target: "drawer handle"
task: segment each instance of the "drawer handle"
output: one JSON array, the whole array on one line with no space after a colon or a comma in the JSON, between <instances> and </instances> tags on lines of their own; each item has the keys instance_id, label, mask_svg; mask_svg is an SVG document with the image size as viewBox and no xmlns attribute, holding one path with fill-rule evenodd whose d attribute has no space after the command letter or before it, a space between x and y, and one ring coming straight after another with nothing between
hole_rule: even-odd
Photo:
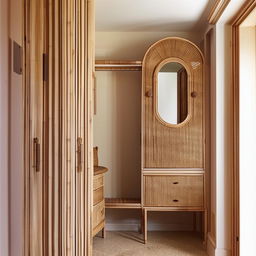
<instances>
[{"instance_id":1,"label":"drawer handle","mask_svg":"<svg viewBox=\"0 0 256 256\"><path fill-rule=\"evenodd\" d=\"M173 202L179 202L179 200L175 199L174 198Z\"/></svg>"},{"instance_id":2,"label":"drawer handle","mask_svg":"<svg viewBox=\"0 0 256 256\"><path fill-rule=\"evenodd\" d=\"M82 138L79 137L77 140L77 168L78 172L81 172L83 168L82 161Z\"/></svg>"},{"instance_id":3,"label":"drawer handle","mask_svg":"<svg viewBox=\"0 0 256 256\"><path fill-rule=\"evenodd\" d=\"M173 182L174 185L175 183L175 185L180 183L178 182Z\"/></svg>"}]
</instances>

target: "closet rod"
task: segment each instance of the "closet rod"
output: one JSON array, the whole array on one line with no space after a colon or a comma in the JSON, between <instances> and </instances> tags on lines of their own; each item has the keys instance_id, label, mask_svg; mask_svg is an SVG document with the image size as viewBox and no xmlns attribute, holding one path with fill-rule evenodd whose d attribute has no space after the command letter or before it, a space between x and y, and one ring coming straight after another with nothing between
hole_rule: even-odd
<instances>
[{"instance_id":1,"label":"closet rod","mask_svg":"<svg viewBox=\"0 0 256 256\"><path fill-rule=\"evenodd\" d=\"M142 61L116 61L100 60L96 60L95 65L95 70L98 71L141 71L142 69Z\"/></svg>"}]
</instances>

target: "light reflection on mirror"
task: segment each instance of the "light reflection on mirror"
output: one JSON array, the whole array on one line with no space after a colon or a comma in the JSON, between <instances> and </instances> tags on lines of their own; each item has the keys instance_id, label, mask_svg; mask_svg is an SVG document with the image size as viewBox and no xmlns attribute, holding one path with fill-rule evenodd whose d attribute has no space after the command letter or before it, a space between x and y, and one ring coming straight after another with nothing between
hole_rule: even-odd
<instances>
[{"instance_id":1,"label":"light reflection on mirror","mask_svg":"<svg viewBox=\"0 0 256 256\"><path fill-rule=\"evenodd\" d=\"M175 62L169 62L163 66L160 70L158 74L157 97L157 108L160 118L164 121L169 124L178 124L183 122L187 118L188 112L188 84L187 86L188 79L187 72L183 65L179 63Z\"/></svg>"}]
</instances>

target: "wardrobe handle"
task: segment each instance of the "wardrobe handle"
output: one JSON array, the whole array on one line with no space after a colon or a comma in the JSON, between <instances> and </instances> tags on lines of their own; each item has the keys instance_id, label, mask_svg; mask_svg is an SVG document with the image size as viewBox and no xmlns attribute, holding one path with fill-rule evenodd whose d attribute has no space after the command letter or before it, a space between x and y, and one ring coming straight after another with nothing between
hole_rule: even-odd
<instances>
[{"instance_id":1,"label":"wardrobe handle","mask_svg":"<svg viewBox=\"0 0 256 256\"><path fill-rule=\"evenodd\" d=\"M39 172L40 170L40 145L39 140L38 138L34 138L33 142L34 144L34 162L33 167L35 168L36 172Z\"/></svg>"},{"instance_id":2,"label":"wardrobe handle","mask_svg":"<svg viewBox=\"0 0 256 256\"><path fill-rule=\"evenodd\" d=\"M173 182L174 185L175 183L175 185L180 183L178 182Z\"/></svg>"},{"instance_id":3,"label":"wardrobe handle","mask_svg":"<svg viewBox=\"0 0 256 256\"><path fill-rule=\"evenodd\" d=\"M173 202L179 202L179 200L175 199L174 198Z\"/></svg>"},{"instance_id":4,"label":"wardrobe handle","mask_svg":"<svg viewBox=\"0 0 256 256\"><path fill-rule=\"evenodd\" d=\"M79 137L77 140L77 161L78 163L77 168L78 172L81 172L82 170L82 138Z\"/></svg>"}]
</instances>

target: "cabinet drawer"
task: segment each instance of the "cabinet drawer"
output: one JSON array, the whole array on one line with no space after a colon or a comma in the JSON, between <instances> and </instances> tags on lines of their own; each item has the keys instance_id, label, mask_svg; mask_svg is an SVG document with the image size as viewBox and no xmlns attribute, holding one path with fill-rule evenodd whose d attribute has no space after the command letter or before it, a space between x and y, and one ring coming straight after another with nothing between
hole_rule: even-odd
<instances>
[{"instance_id":1,"label":"cabinet drawer","mask_svg":"<svg viewBox=\"0 0 256 256\"><path fill-rule=\"evenodd\" d=\"M103 201L93 207L93 228L97 227L99 224L105 220L105 202L103 199Z\"/></svg>"},{"instance_id":2,"label":"cabinet drawer","mask_svg":"<svg viewBox=\"0 0 256 256\"><path fill-rule=\"evenodd\" d=\"M144 192L145 206L172 207L203 207L204 203L204 180L203 175L162 175L158 176L151 175L153 176L144 176L145 188Z\"/></svg>"},{"instance_id":3,"label":"cabinet drawer","mask_svg":"<svg viewBox=\"0 0 256 256\"><path fill-rule=\"evenodd\" d=\"M104 198L104 187L102 187L98 188L99 189L93 191L93 205L95 205L102 201Z\"/></svg>"},{"instance_id":4,"label":"cabinet drawer","mask_svg":"<svg viewBox=\"0 0 256 256\"><path fill-rule=\"evenodd\" d=\"M97 190L98 188L103 186L104 182L103 174L99 175L95 175L93 181L93 190Z\"/></svg>"}]
</instances>

